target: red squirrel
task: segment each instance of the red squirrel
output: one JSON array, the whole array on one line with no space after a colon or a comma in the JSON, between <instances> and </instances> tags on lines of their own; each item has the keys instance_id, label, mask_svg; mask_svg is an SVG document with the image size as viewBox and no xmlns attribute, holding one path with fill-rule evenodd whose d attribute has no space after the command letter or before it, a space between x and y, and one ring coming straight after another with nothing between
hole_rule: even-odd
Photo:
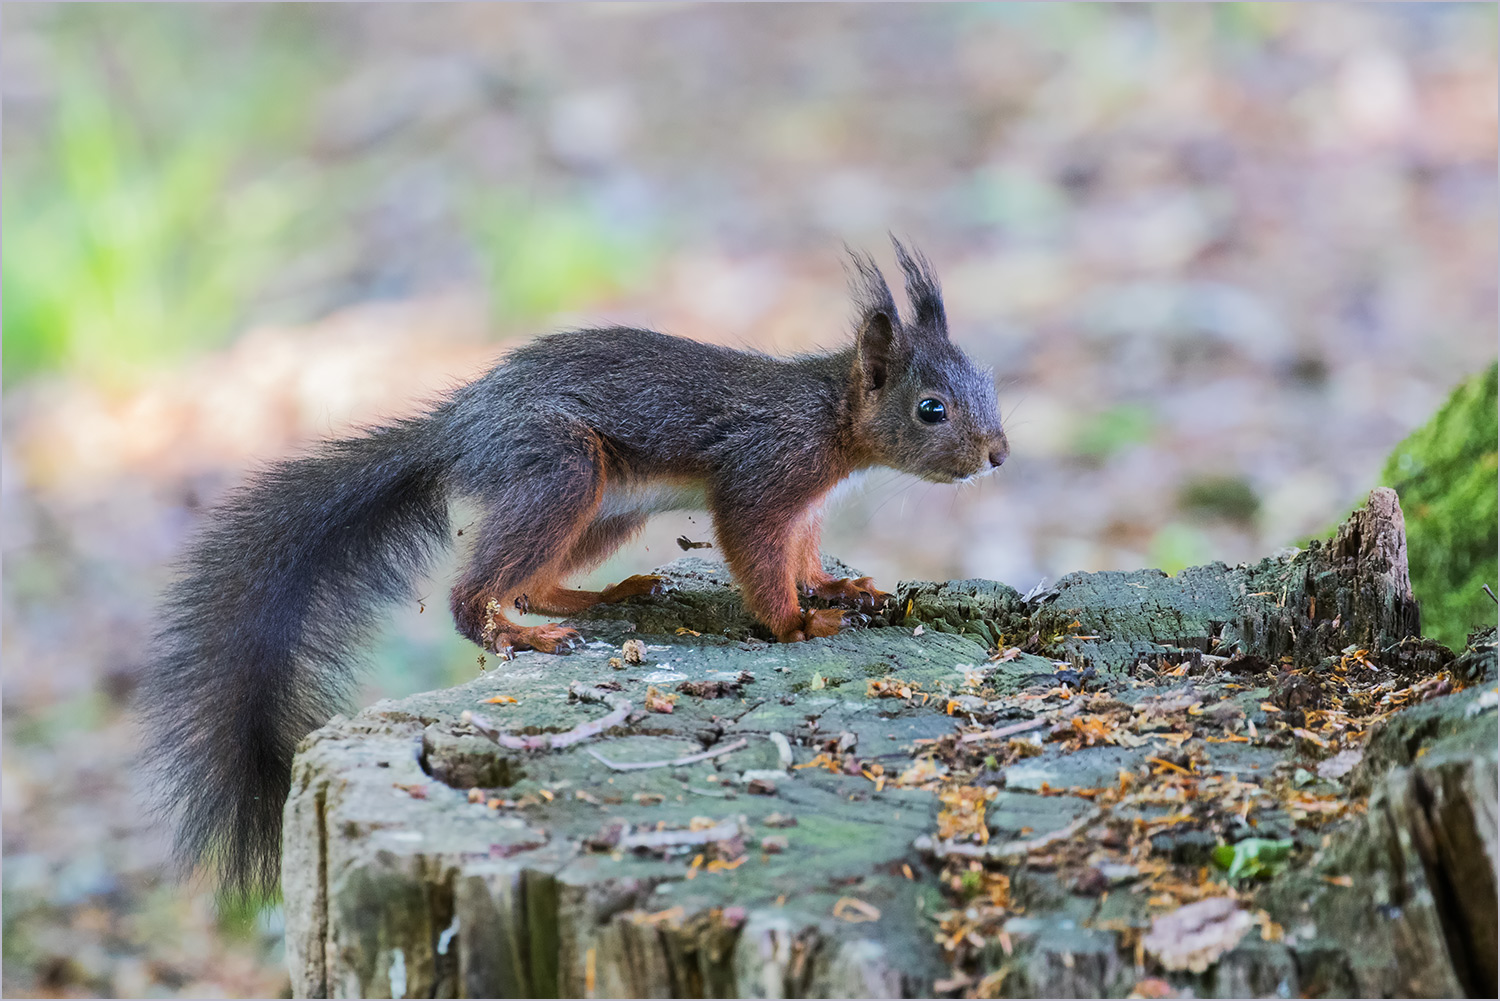
<instances>
[{"instance_id":1,"label":"red squirrel","mask_svg":"<svg viewBox=\"0 0 1500 1001\"><path fill-rule=\"evenodd\" d=\"M963 482L999 467L1009 453L992 379L949 340L940 288L928 260L894 241L911 308L904 319L872 258L850 251L857 315L855 343L833 353L781 359L636 329L612 328L556 333L533 341L423 415L322 445L260 472L211 513L164 599L161 625L139 703L165 812L176 815L179 858L216 867L226 887L246 893L271 887L278 875L281 819L296 743L338 710L350 685L359 642L376 626L380 607L405 598L437 549L450 542L449 497L471 497L482 511L450 604L459 632L486 649L567 653L581 640L561 625L522 626L508 616L516 608L558 616L661 589L660 578L638 575L599 592L567 589L563 581L600 563L658 511L705 507L748 609L783 643L835 635L845 622L837 607L803 611L797 588L839 604L874 609L890 597L866 579L834 579L820 565L820 506L831 489L855 471L884 465L939 483Z\"/></svg>"}]
</instances>

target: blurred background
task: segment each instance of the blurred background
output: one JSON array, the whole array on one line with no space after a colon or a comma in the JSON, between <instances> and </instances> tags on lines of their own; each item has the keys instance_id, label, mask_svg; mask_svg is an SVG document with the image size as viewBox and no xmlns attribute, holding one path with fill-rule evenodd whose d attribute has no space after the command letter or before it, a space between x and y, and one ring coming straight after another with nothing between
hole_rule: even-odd
<instances>
[{"instance_id":1,"label":"blurred background","mask_svg":"<svg viewBox=\"0 0 1500 1001\"><path fill-rule=\"evenodd\" d=\"M954 338L997 374L1014 453L1000 474L961 490L876 472L831 513L824 545L889 588L900 578L992 577L1022 589L1071 571L1252 560L1326 532L1379 481L1391 451L1497 353L1497 26L1494 6L1470 4L544 5L7 5L3 5L3 674L4 990L7 995L275 995L287 990L276 907L216 912L211 888L171 876L165 835L144 812L127 707L142 666L153 598L205 508L256 465L325 435L415 410L539 331L614 321L779 353L834 347L851 334L841 244L868 249L889 265L888 231L923 247L942 275ZM471 678L477 652L451 634L441 571L384 634L361 703ZM706 517L663 517L594 577L613 580L680 556L674 537L712 538ZM1493 430L1483 480L1494 493Z\"/></svg>"}]
</instances>

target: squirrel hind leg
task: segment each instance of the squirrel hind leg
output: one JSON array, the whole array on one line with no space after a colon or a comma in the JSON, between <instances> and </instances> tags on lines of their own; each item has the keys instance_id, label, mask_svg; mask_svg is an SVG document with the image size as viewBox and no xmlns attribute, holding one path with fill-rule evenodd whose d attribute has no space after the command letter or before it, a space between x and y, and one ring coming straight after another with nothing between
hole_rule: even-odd
<instances>
[{"instance_id":1,"label":"squirrel hind leg","mask_svg":"<svg viewBox=\"0 0 1500 1001\"><path fill-rule=\"evenodd\" d=\"M603 601L603 592L571 589L555 586L538 588L525 593L516 599L518 607L525 611L547 615L564 616L577 614Z\"/></svg>"},{"instance_id":2,"label":"squirrel hind leg","mask_svg":"<svg viewBox=\"0 0 1500 1001\"><path fill-rule=\"evenodd\" d=\"M517 603L526 605L524 610L550 615L575 615L599 604L613 604L638 596L657 596L666 592L666 578L653 574L631 576L600 591L576 590L555 586L522 596Z\"/></svg>"},{"instance_id":3,"label":"squirrel hind leg","mask_svg":"<svg viewBox=\"0 0 1500 1001\"><path fill-rule=\"evenodd\" d=\"M638 511L598 518L589 525L573 544L566 558L550 570L557 580L591 569L599 564L644 526L648 516ZM637 575L599 591L567 589L556 583L535 587L526 594L529 610L551 615L573 615L600 603L614 603L639 594L661 594L663 580L653 575Z\"/></svg>"},{"instance_id":4,"label":"squirrel hind leg","mask_svg":"<svg viewBox=\"0 0 1500 1001\"><path fill-rule=\"evenodd\" d=\"M577 632L557 625L530 627L517 625L508 618L511 610L553 612L538 600L555 595L560 577L574 561L580 543L588 541L603 494L606 473L602 446L597 436L584 428L567 428L525 443L531 452L545 451L554 458L543 470L531 466L525 476L514 475L515 470L499 469L474 491L482 496L486 510L480 521L471 554L451 594L451 608L459 632L483 648L500 651L508 647L567 653L578 638Z\"/></svg>"}]
</instances>

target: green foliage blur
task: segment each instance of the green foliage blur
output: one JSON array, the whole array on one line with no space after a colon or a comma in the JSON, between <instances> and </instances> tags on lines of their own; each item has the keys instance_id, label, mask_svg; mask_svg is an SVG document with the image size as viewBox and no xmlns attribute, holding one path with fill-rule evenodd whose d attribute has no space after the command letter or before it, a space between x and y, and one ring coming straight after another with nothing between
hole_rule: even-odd
<instances>
[{"instance_id":1,"label":"green foliage blur","mask_svg":"<svg viewBox=\"0 0 1500 1001\"><path fill-rule=\"evenodd\" d=\"M1500 419L1497 415L1497 364L1459 384L1435 416L1400 444L1389 456L1381 481L1397 490L1405 517L1412 588L1421 605L1422 633L1460 651L1470 630L1496 624L1497 606L1483 585L1500 592L1497 580L1497 442L1500 438Z\"/></svg>"},{"instance_id":2,"label":"green foliage blur","mask_svg":"<svg viewBox=\"0 0 1500 1001\"><path fill-rule=\"evenodd\" d=\"M300 322L363 294L346 286L369 252L353 244L394 173L431 152L430 139L397 137L337 150L324 134L338 123L327 99L356 67L326 15L304 4L216 5L37 5L27 14L43 21L45 95L22 107L8 100L3 192L3 366L6 385L63 368L106 383L224 341L256 322ZM521 180L499 185L456 158L438 160L455 216L451 231L467 242L468 271L489 290L497 320L527 321L623 287L649 258L640 239L618 235L593 207L560 188L537 195ZM225 19L236 21L233 44L226 44Z\"/></svg>"},{"instance_id":3,"label":"green foliage blur","mask_svg":"<svg viewBox=\"0 0 1500 1001\"><path fill-rule=\"evenodd\" d=\"M6 145L4 184L4 370L7 383L65 365L96 374L149 362L226 337L249 299L262 290L278 259L278 244L294 239L298 225L306 226L313 178L306 166L283 156L306 135L309 114L296 94L307 85L310 65L294 11L247 19L245 45L209 54L196 38L199 20L166 10L140 6L127 18L105 16L87 6L57 9L54 22L53 101L32 143Z\"/></svg>"},{"instance_id":4,"label":"green foliage blur","mask_svg":"<svg viewBox=\"0 0 1500 1001\"><path fill-rule=\"evenodd\" d=\"M1097 463L1132 446L1149 441L1157 429L1154 415L1148 407L1134 403L1124 403L1096 414L1079 428L1071 451L1082 460Z\"/></svg>"},{"instance_id":5,"label":"green foliage blur","mask_svg":"<svg viewBox=\"0 0 1500 1001\"><path fill-rule=\"evenodd\" d=\"M586 298L627 286L640 279L649 259L637 239L606 226L587 206L565 201L525 202L516 195L492 194L477 199L466 225L482 260L482 279L500 320L523 321L577 305Z\"/></svg>"}]
</instances>

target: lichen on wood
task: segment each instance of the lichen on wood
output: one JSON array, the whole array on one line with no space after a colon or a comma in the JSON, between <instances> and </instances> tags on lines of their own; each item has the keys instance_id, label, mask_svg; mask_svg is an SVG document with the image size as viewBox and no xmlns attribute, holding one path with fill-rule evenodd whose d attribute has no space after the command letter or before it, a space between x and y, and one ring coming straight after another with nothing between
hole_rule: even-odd
<instances>
[{"instance_id":1,"label":"lichen on wood","mask_svg":"<svg viewBox=\"0 0 1500 1001\"><path fill-rule=\"evenodd\" d=\"M1482 991L1493 982L1494 906L1494 639L1480 639L1459 657L1412 637L1418 620L1405 575L1399 504L1382 491L1333 540L1246 566L1071 575L1033 597L991 581L902 582L892 606L838 636L789 645L765 642L721 566L688 556L663 568L668 593L598 609L573 623L590 642L568 657L526 654L455 688L382 703L317 731L301 745L286 813L285 884L293 986L300 996L731 996L1124 995L1149 976L1206 994ZM1199 971L1165 969L1139 946L1154 917L1203 897L1226 897L1234 926L1256 925ZM1249 837L1287 840L1291 861L1266 881L1203 878L1216 846ZM605 695L631 713L597 729ZM619 656L625 639L645 641L639 664ZM493 740L493 734L579 739Z\"/></svg>"}]
</instances>

